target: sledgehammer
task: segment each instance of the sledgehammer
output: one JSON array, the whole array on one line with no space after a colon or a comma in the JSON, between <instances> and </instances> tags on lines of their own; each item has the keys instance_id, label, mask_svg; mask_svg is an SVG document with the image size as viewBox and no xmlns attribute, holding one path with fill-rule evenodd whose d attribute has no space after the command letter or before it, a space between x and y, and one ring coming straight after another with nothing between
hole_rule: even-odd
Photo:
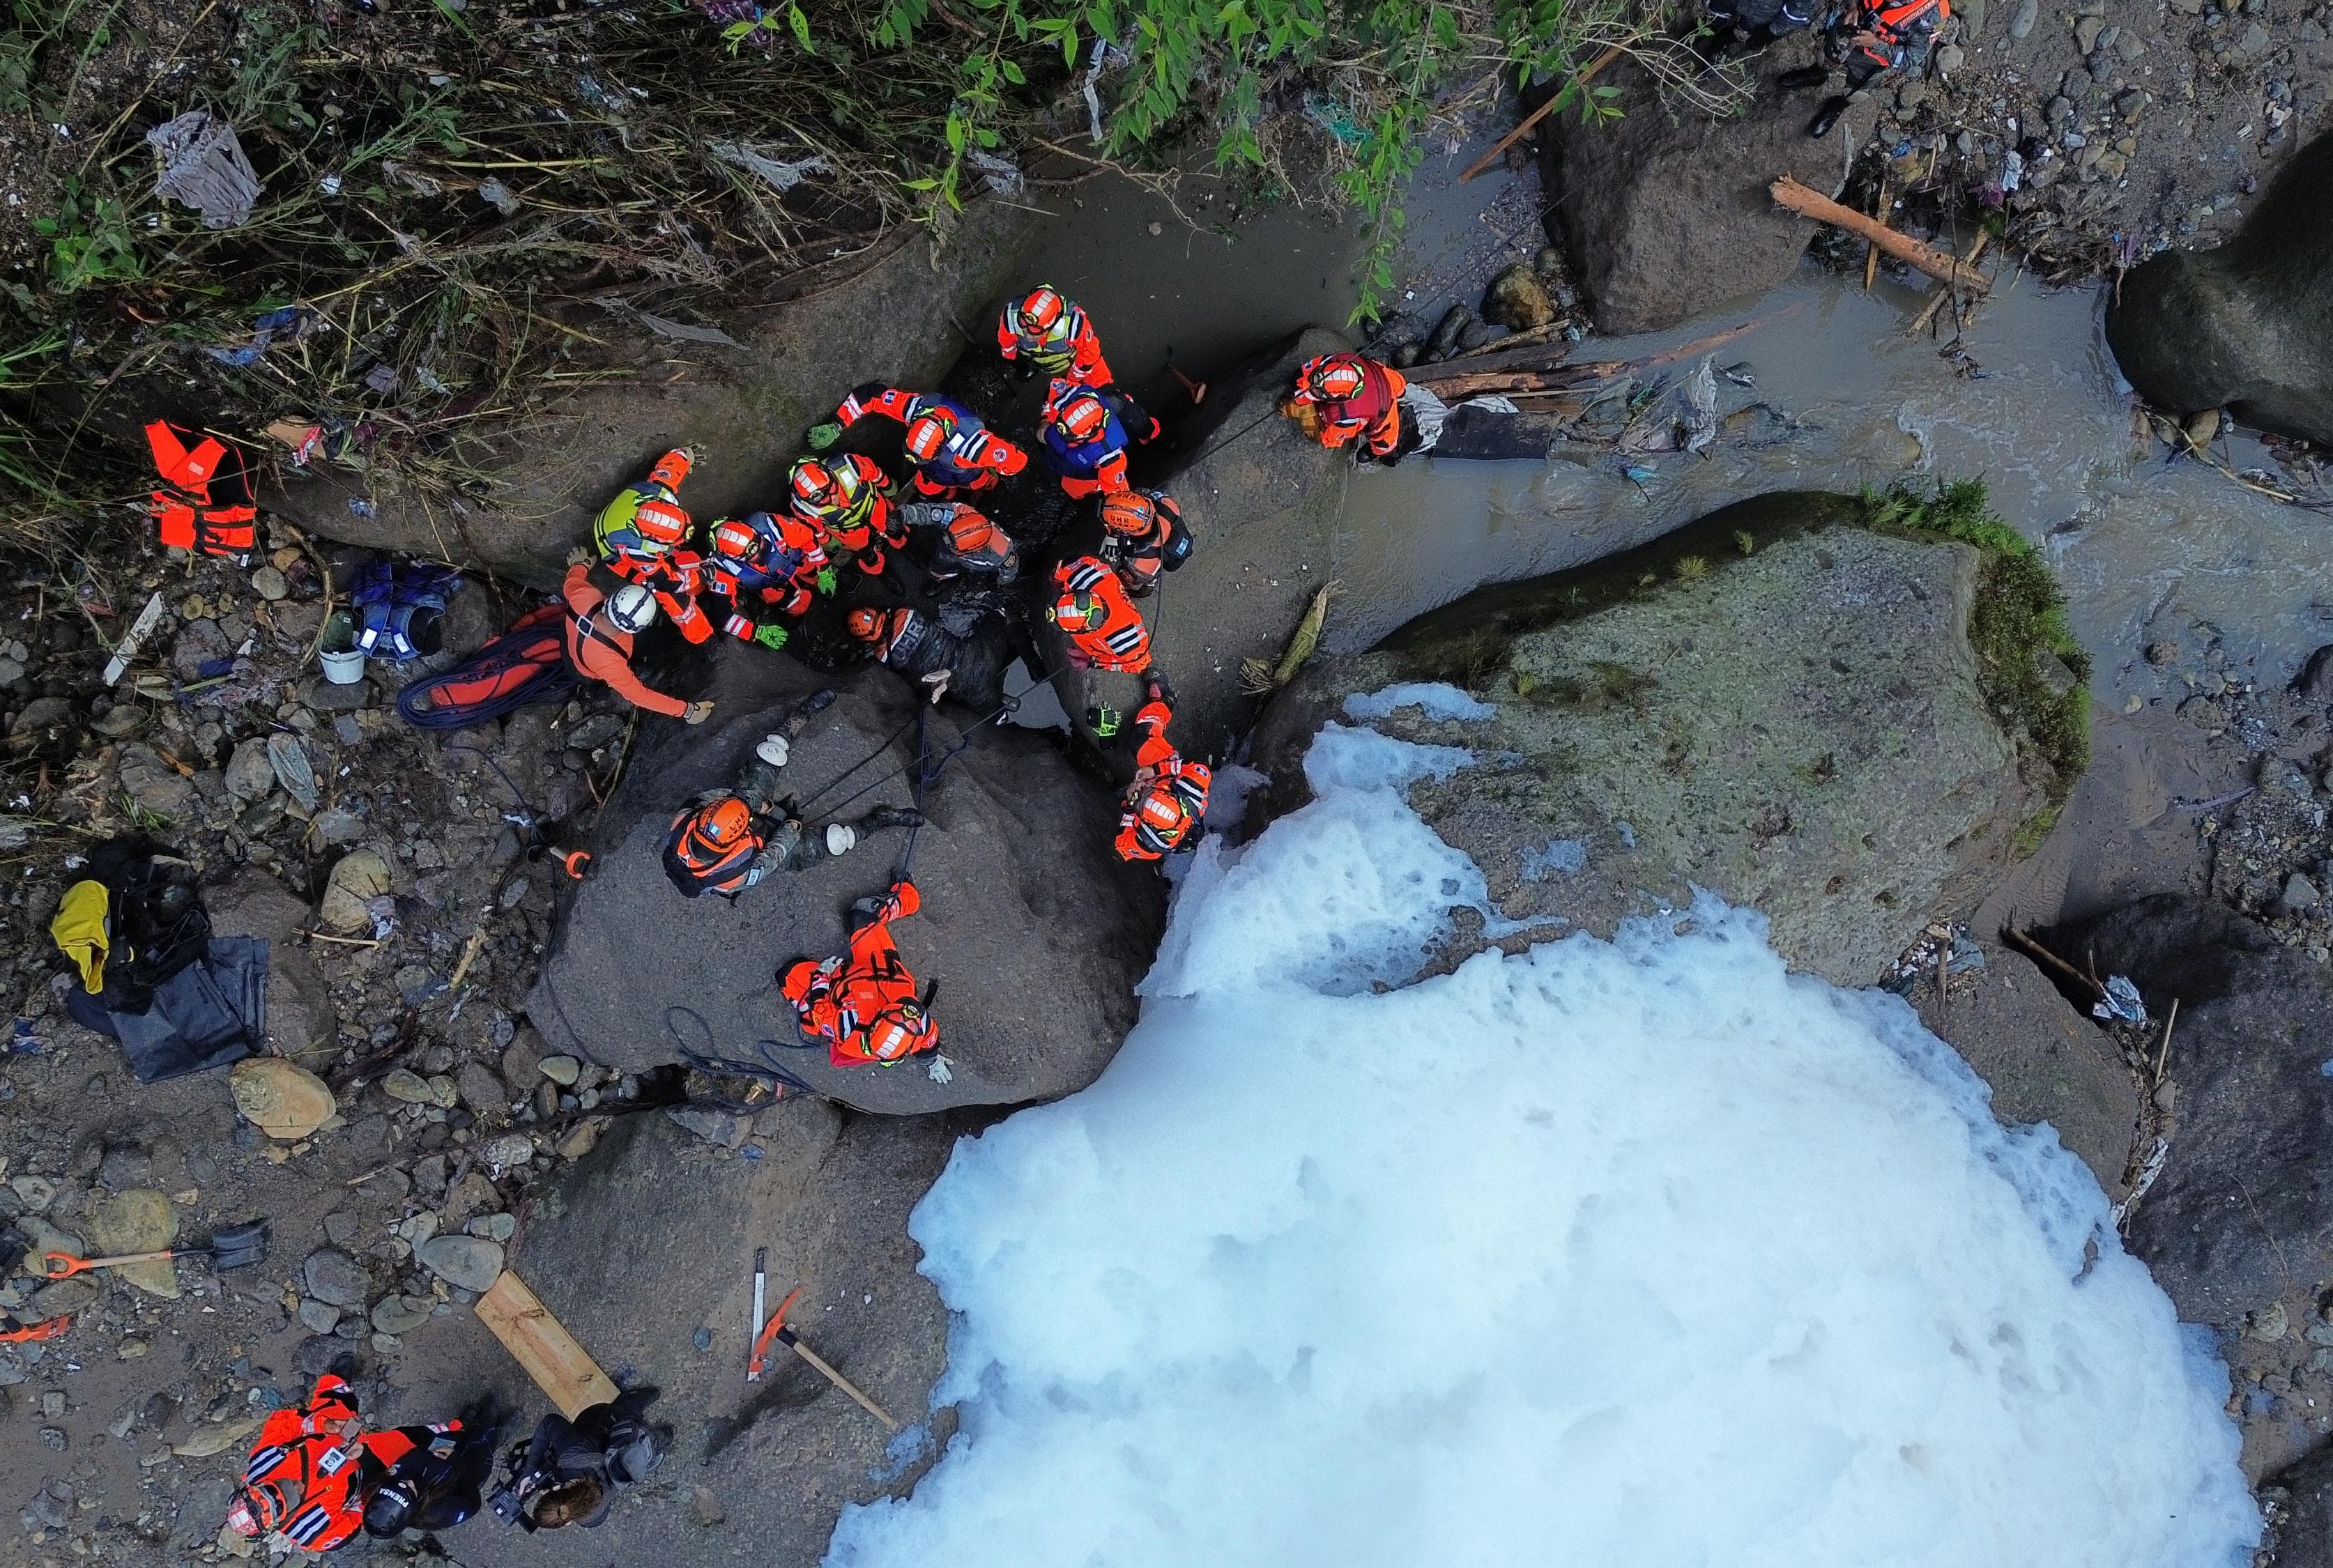
<instances>
[{"instance_id":1,"label":"sledgehammer","mask_svg":"<svg viewBox=\"0 0 2333 1568\"><path fill-rule=\"evenodd\" d=\"M787 1314L802 1292L799 1286L789 1294L762 1329L754 1344L747 1374L747 1382L758 1381L765 1372L767 1349L773 1342L787 1347L895 1434L901 1425L870 1398L805 1344L784 1322Z\"/></svg>"}]
</instances>

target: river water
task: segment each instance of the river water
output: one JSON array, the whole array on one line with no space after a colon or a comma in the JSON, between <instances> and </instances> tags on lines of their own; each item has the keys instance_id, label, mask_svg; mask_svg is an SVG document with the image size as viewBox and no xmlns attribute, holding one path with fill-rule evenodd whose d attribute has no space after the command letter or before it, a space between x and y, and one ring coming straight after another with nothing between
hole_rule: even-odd
<instances>
[{"instance_id":1,"label":"river water","mask_svg":"<svg viewBox=\"0 0 2333 1568\"><path fill-rule=\"evenodd\" d=\"M1761 402L1790 422L1785 438L1755 444L1723 437L1705 458L1673 453L1638 459L1633 480L1615 455L1582 447L1526 463L1423 459L1353 476L1332 573L1342 586L1325 638L1332 652L1365 648L1407 619L1483 584L1560 570L1635 545L1734 500L1784 488L1857 489L1901 480L1983 478L2002 517L2045 548L2067 590L2074 629L2096 659L2096 693L2109 707L2165 693L2138 654L2149 640L2222 637L2232 661L2280 682L2333 631L2333 591L2325 585L2328 519L2256 495L2193 460L2169 464L2159 443L2134 447L2128 399L2103 341L2101 286L2047 291L2029 276L2005 272L1963 336L1959 369L1933 339L1906 336L1925 295L1883 277L1872 293L1808 262L1791 283L1656 335L1582 342L1574 359L1631 359L1755 321L1715 353L1720 367L1746 363L1755 387L1719 381L1721 416ZM1339 325L1349 309L1358 235L1320 208L1273 208L1209 232L1231 205L1221 182L1186 180L1168 200L1108 177L1040 197L1061 215L1037 235L1028 264L1080 299L1096 317L1118 373L1162 408L1179 396L1166 362L1204 378L1261 345L1312 322ZM1407 308L1429 322L1446 301L1474 301L1494 265L1539 245L1537 180L1502 174L1460 187L1454 177L1476 150L1474 143L1434 158L1419 178L1406 261ZM2227 455L2236 469L2270 466L2257 443L2238 436Z\"/></svg>"}]
</instances>

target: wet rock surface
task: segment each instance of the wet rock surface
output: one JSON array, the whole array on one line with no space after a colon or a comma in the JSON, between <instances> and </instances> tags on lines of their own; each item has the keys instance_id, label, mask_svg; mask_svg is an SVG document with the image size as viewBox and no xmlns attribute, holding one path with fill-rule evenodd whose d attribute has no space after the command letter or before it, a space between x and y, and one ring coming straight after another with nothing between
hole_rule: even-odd
<instances>
[{"instance_id":1,"label":"wet rock surface","mask_svg":"<svg viewBox=\"0 0 2333 1568\"><path fill-rule=\"evenodd\" d=\"M1077 771L1056 741L1032 731L992 727L978 732L925 795L928 824L917 837L911 870L925 907L893 928L905 961L921 984L932 984L950 1081L935 1081L928 1055L893 1067L830 1066L824 1047L800 1047L791 1009L775 990L781 964L843 951L849 904L890 885L907 846L904 832L873 834L848 855L775 875L736 898L683 898L661 868L661 844L683 799L733 778L740 758L797 702L825 684L841 693L796 740L785 773L817 823L913 799L904 770L916 755L917 702L907 684L879 667L823 676L781 660L725 668L715 723L660 742L635 765L595 834L599 870L571 896L528 1009L553 1049L626 1073L678 1061L682 1046L701 1056L773 1064L814 1089L865 1110L900 1113L1050 1097L1080 1088L1099 1074L1136 1015L1131 986L1149 962L1164 913L1157 875L1114 856L1115 801L1107 786ZM965 720L940 708L925 719L935 755L954 751ZM873 753L878 759L821 798L819 791Z\"/></svg>"},{"instance_id":2,"label":"wet rock surface","mask_svg":"<svg viewBox=\"0 0 2333 1568\"><path fill-rule=\"evenodd\" d=\"M2321 444L2333 443L2333 282L2326 260L2333 252L2333 137L2319 136L2290 162L2235 235L2213 251L2172 251L2151 259L2127 276L2107 316L2107 338L2124 373L2148 402L2183 415L2227 406L2250 425Z\"/></svg>"},{"instance_id":3,"label":"wet rock surface","mask_svg":"<svg viewBox=\"0 0 2333 1568\"><path fill-rule=\"evenodd\" d=\"M1967 631L1980 563L1966 547L1913 542L1842 526L1765 543L1725 564L1668 569L1630 587L1627 601L1573 616L1563 578L1493 589L1414 622L1374 653L1316 664L1276 699L1257 733L1255 763L1275 780L1258 806L1274 813L1303 799L1300 756L1324 722L1345 721L1346 698L1412 680L1454 684L1496 709L1489 718L1438 722L1412 706L1370 722L1399 739L1472 750L1474 764L1411 789L1412 803L1444 838L1473 856L1503 919L1546 922L1521 942L1577 926L1606 934L1627 915L1687 904L1695 885L1767 913L1776 948L1793 962L1844 985L1869 984L1936 914L1973 905L1983 879L2008 865L2014 829L2041 801L2021 774L2016 744L1980 697ZM1824 514L1822 498L1768 498L1762 504ZM1633 579L1635 556L1607 564Z\"/></svg>"}]
</instances>

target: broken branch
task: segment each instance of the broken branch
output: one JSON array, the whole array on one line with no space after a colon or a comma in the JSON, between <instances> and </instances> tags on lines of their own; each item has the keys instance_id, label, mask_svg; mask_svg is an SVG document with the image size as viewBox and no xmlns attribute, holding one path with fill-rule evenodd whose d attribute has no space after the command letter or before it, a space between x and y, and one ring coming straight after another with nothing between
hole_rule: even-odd
<instances>
[{"instance_id":1,"label":"broken branch","mask_svg":"<svg viewBox=\"0 0 2333 1568\"><path fill-rule=\"evenodd\" d=\"M1792 212L1837 226L1868 241L1899 259L1946 282L1981 295L1989 291L1989 279L1953 255L1905 235L1815 191L1786 175L1773 181L1769 190L1776 203Z\"/></svg>"}]
</instances>

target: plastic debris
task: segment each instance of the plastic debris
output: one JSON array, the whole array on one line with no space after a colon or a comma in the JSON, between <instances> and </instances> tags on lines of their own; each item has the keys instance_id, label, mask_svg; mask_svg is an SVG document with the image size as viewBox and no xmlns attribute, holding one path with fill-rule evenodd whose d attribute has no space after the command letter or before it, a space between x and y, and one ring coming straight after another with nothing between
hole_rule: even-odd
<instances>
[{"instance_id":1,"label":"plastic debris","mask_svg":"<svg viewBox=\"0 0 2333 1568\"><path fill-rule=\"evenodd\" d=\"M966 160L983 175L984 182L992 193L1005 197L1018 196L1025 192L1025 179L1020 168L1009 160L977 149L967 151Z\"/></svg>"},{"instance_id":2,"label":"plastic debris","mask_svg":"<svg viewBox=\"0 0 2333 1568\"><path fill-rule=\"evenodd\" d=\"M306 327L310 314L298 307L283 307L254 317L253 336L248 342L235 348L207 347L204 351L218 362L236 367L247 367L256 363L279 338L295 341Z\"/></svg>"},{"instance_id":3,"label":"plastic debris","mask_svg":"<svg viewBox=\"0 0 2333 1568\"><path fill-rule=\"evenodd\" d=\"M612 313L627 317L657 335L674 339L742 349L746 346L718 329L676 321L640 310L625 298L611 296L600 299L598 302Z\"/></svg>"},{"instance_id":4,"label":"plastic debris","mask_svg":"<svg viewBox=\"0 0 2333 1568\"><path fill-rule=\"evenodd\" d=\"M522 205L519 197L500 178L489 177L479 184L475 190L480 199L494 206L501 215L506 217L515 215Z\"/></svg>"},{"instance_id":5,"label":"plastic debris","mask_svg":"<svg viewBox=\"0 0 2333 1568\"><path fill-rule=\"evenodd\" d=\"M2106 981L2101 999L2091 1009L2094 1017L2103 1021L2117 1021L2142 1025L2148 1022L2148 1014L2136 987L2127 976L2112 975Z\"/></svg>"},{"instance_id":6,"label":"plastic debris","mask_svg":"<svg viewBox=\"0 0 2333 1568\"><path fill-rule=\"evenodd\" d=\"M1683 449L1689 454L1704 454L1714 445L1717 433L1716 397L1713 356L1705 354L1694 372L1686 378L1684 387L1685 438Z\"/></svg>"},{"instance_id":7,"label":"plastic debris","mask_svg":"<svg viewBox=\"0 0 2333 1568\"><path fill-rule=\"evenodd\" d=\"M928 1066L927 1076L933 1083L944 1085L952 1081L953 1074L948 1058L944 1055L935 1052Z\"/></svg>"},{"instance_id":8,"label":"plastic debris","mask_svg":"<svg viewBox=\"0 0 2333 1568\"><path fill-rule=\"evenodd\" d=\"M781 194L787 193L812 175L830 175L834 168L823 155L816 154L792 160L773 158L747 145L734 141L718 140L707 143L707 150L718 159L753 173Z\"/></svg>"},{"instance_id":9,"label":"plastic debris","mask_svg":"<svg viewBox=\"0 0 2333 1568\"><path fill-rule=\"evenodd\" d=\"M151 597L132 625L129 632L117 645L102 675L103 684L110 687L117 684L137 656L144 641L161 624L164 609L161 595L158 590Z\"/></svg>"},{"instance_id":10,"label":"plastic debris","mask_svg":"<svg viewBox=\"0 0 2333 1568\"><path fill-rule=\"evenodd\" d=\"M312 764L301 740L288 732L277 731L269 737L265 748L267 759L277 779L293 799L312 817L320 802L319 786Z\"/></svg>"},{"instance_id":11,"label":"plastic debris","mask_svg":"<svg viewBox=\"0 0 2333 1568\"><path fill-rule=\"evenodd\" d=\"M207 228L233 228L248 221L263 188L231 126L199 109L187 112L149 132L146 139L159 151L164 164L156 184L157 194L199 211Z\"/></svg>"}]
</instances>

